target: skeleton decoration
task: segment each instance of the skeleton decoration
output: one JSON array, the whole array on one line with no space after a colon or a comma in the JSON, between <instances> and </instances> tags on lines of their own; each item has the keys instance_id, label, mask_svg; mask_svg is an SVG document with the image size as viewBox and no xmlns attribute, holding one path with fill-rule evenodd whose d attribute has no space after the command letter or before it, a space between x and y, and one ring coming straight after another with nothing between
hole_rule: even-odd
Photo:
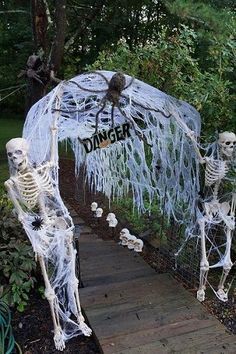
<instances>
[{"instance_id":1,"label":"skeleton decoration","mask_svg":"<svg viewBox=\"0 0 236 354\"><path fill-rule=\"evenodd\" d=\"M128 245L127 243L128 249L133 250L134 248L135 243L137 240L136 236L132 235L129 235L128 240Z\"/></svg>"},{"instance_id":2,"label":"skeleton decoration","mask_svg":"<svg viewBox=\"0 0 236 354\"><path fill-rule=\"evenodd\" d=\"M140 239L136 239L134 243L134 251L140 253L142 252L143 246L144 245L142 240Z\"/></svg>"},{"instance_id":3,"label":"skeleton decoration","mask_svg":"<svg viewBox=\"0 0 236 354\"><path fill-rule=\"evenodd\" d=\"M205 291L208 280L208 273L210 269L215 268L222 267L222 275L216 292L211 284L210 285L220 300L224 302L228 300L228 293L229 289L226 289L226 281L229 273L233 265L231 258L231 248L233 233L235 229L236 190L236 162L235 158L236 136L233 132L224 132L219 135L219 140L208 149L211 153L210 156L202 157L197 145L196 141L193 136L190 136L193 141L200 162L205 168L205 196L202 202L202 210L198 210L197 224L198 224L201 242L200 282L199 288L197 294L198 301L205 301ZM224 181L230 183L232 187L230 193L222 194L220 190ZM219 245L216 240L217 226L225 237ZM218 258L217 264L210 264L210 260ZM211 231L213 228L213 234Z\"/></svg>"},{"instance_id":4,"label":"skeleton decoration","mask_svg":"<svg viewBox=\"0 0 236 354\"><path fill-rule=\"evenodd\" d=\"M236 146L236 135L232 132L224 132L219 134L218 145L219 143L221 155L231 159L233 155L234 150Z\"/></svg>"},{"instance_id":5,"label":"skeleton decoration","mask_svg":"<svg viewBox=\"0 0 236 354\"><path fill-rule=\"evenodd\" d=\"M92 212L96 212L96 210L98 206L99 205L95 202L92 202L91 205L91 210Z\"/></svg>"},{"instance_id":6,"label":"skeleton decoration","mask_svg":"<svg viewBox=\"0 0 236 354\"><path fill-rule=\"evenodd\" d=\"M82 333L87 336L91 336L91 330L85 323L81 311L78 287L78 281L75 270L76 251L73 245L73 234L74 226L71 218L61 199L59 192L57 174L58 169L57 156L57 127L55 123L51 128L51 142L50 155L48 160L36 165L33 164L28 154L30 146L28 142L23 138L16 138L9 141L6 146L10 170L10 177L5 183L6 188L15 207L18 217L24 228L32 244L36 257L39 261L45 284L45 296L49 302L54 328L54 341L56 349L63 351L65 347L65 341L77 335ZM71 318L73 314L78 322Z\"/></svg>"},{"instance_id":7,"label":"skeleton decoration","mask_svg":"<svg viewBox=\"0 0 236 354\"><path fill-rule=\"evenodd\" d=\"M128 229L125 228L120 231L120 235L119 239L121 240L121 244L122 246L126 246L128 245L128 241L130 236L130 233Z\"/></svg>"},{"instance_id":8,"label":"skeleton decoration","mask_svg":"<svg viewBox=\"0 0 236 354\"><path fill-rule=\"evenodd\" d=\"M97 208L96 210L96 214L94 215L98 218L101 218L103 213L103 209L101 208Z\"/></svg>"},{"instance_id":9,"label":"skeleton decoration","mask_svg":"<svg viewBox=\"0 0 236 354\"><path fill-rule=\"evenodd\" d=\"M114 228L117 226L118 222L114 213L109 213L107 216L106 221L108 221L109 227Z\"/></svg>"}]
</instances>

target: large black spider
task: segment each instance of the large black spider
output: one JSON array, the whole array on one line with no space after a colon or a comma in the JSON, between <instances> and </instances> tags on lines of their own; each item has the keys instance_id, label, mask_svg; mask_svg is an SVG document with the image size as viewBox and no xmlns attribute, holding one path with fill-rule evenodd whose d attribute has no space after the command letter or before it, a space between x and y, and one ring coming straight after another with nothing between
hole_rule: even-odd
<instances>
[{"instance_id":1,"label":"large black spider","mask_svg":"<svg viewBox=\"0 0 236 354\"><path fill-rule=\"evenodd\" d=\"M32 227L33 230L36 231L40 230L43 226L43 219L39 217L36 216L34 219L35 220L31 223Z\"/></svg>"},{"instance_id":2,"label":"large black spider","mask_svg":"<svg viewBox=\"0 0 236 354\"><path fill-rule=\"evenodd\" d=\"M134 119L132 117L128 117L125 112L122 108L120 102L120 98L128 99L126 98L128 97L121 93L133 84L134 79L133 77L127 85L126 84L125 76L120 72L115 73L109 81L102 72L93 71L88 73L94 73L102 77L105 81L108 87L107 89L100 90L90 89L82 86L75 81L71 80L69 82L74 84L81 90L93 93L105 93L104 97L100 101L101 107L97 112L95 118L95 135L98 131L99 117L100 114L104 109L108 101L112 104L111 111L111 118L112 128L114 128L114 112L115 106L119 110L120 114L125 117L126 120L130 122L135 133L138 137L147 143L145 136L140 133L136 128ZM171 114L167 115L162 111L158 109L150 108L144 106L136 101L132 99L132 103L146 110L157 112L161 114L166 118L170 118ZM82 110L67 111L59 110L60 111L66 113L83 112L87 111L91 108L89 107ZM82 143L84 142L79 139Z\"/></svg>"}]
</instances>

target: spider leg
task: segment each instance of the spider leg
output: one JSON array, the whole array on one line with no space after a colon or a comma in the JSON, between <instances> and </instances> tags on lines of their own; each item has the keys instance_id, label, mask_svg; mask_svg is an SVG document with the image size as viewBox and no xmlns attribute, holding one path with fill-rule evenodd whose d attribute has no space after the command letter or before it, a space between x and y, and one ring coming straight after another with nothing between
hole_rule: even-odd
<instances>
[{"instance_id":1,"label":"spider leg","mask_svg":"<svg viewBox=\"0 0 236 354\"><path fill-rule=\"evenodd\" d=\"M85 74L88 74L93 73L98 75L103 78L106 82L109 87L109 81L105 76L105 75L97 71L90 71Z\"/></svg>"},{"instance_id":2,"label":"spider leg","mask_svg":"<svg viewBox=\"0 0 236 354\"><path fill-rule=\"evenodd\" d=\"M72 80L70 80L67 82L74 84L81 90L88 92L95 93L100 93L108 91L106 90L99 90L89 89L85 87L82 86L76 82Z\"/></svg>"},{"instance_id":3,"label":"spider leg","mask_svg":"<svg viewBox=\"0 0 236 354\"><path fill-rule=\"evenodd\" d=\"M97 112L95 118L96 125L95 128L95 134L97 134L98 128L99 118L99 114L103 111L104 107L105 109L106 101L104 101L102 106Z\"/></svg>"},{"instance_id":4,"label":"spider leg","mask_svg":"<svg viewBox=\"0 0 236 354\"><path fill-rule=\"evenodd\" d=\"M132 77L129 83L124 87L123 92L125 90L132 85L134 81L134 77Z\"/></svg>"},{"instance_id":5,"label":"spider leg","mask_svg":"<svg viewBox=\"0 0 236 354\"><path fill-rule=\"evenodd\" d=\"M132 103L139 106L144 109L153 112L151 111L156 112L161 114L166 118L170 118L171 116L171 114L168 115L166 114L162 111L158 109L152 108L147 107L143 105L132 99ZM124 95L120 95L120 97L127 99L129 98Z\"/></svg>"}]
</instances>

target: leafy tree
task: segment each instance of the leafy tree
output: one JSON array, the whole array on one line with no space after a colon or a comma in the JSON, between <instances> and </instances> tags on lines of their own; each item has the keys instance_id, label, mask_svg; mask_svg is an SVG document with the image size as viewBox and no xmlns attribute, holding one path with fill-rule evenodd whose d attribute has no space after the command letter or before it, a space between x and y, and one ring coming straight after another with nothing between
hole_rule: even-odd
<instances>
[{"instance_id":1,"label":"leafy tree","mask_svg":"<svg viewBox=\"0 0 236 354\"><path fill-rule=\"evenodd\" d=\"M211 48L211 65L207 71L201 68L197 59L195 51L198 36L197 32L183 25L169 37L165 30L162 32L156 45L150 44L143 47L139 46L132 51L125 42L121 42L116 51L105 50L101 52L98 58L93 65L89 66L88 69L97 69L120 70L136 77L178 98L186 101L193 105L198 109L202 116L203 122L203 132L207 135L215 133L215 130L235 129L234 110L235 94L234 83L228 79L228 75L233 69L236 47L234 42L230 39L223 44L215 41Z\"/></svg>"}]
</instances>

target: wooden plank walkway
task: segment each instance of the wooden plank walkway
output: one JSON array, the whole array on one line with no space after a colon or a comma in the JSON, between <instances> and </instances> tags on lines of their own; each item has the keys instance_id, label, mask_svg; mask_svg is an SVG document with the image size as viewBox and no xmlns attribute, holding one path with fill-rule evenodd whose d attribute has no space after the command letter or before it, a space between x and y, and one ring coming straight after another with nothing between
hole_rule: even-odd
<instances>
[{"instance_id":1,"label":"wooden plank walkway","mask_svg":"<svg viewBox=\"0 0 236 354\"><path fill-rule=\"evenodd\" d=\"M103 241L94 234L74 212L74 222L81 225L81 235L79 240L81 271L84 288L80 289L82 307L104 354L172 354L176 353L183 354L236 354L236 336L227 333L224 326L215 318L208 313L204 307L169 274L158 274L143 260L141 256L120 246L113 241Z\"/></svg>"}]
</instances>

